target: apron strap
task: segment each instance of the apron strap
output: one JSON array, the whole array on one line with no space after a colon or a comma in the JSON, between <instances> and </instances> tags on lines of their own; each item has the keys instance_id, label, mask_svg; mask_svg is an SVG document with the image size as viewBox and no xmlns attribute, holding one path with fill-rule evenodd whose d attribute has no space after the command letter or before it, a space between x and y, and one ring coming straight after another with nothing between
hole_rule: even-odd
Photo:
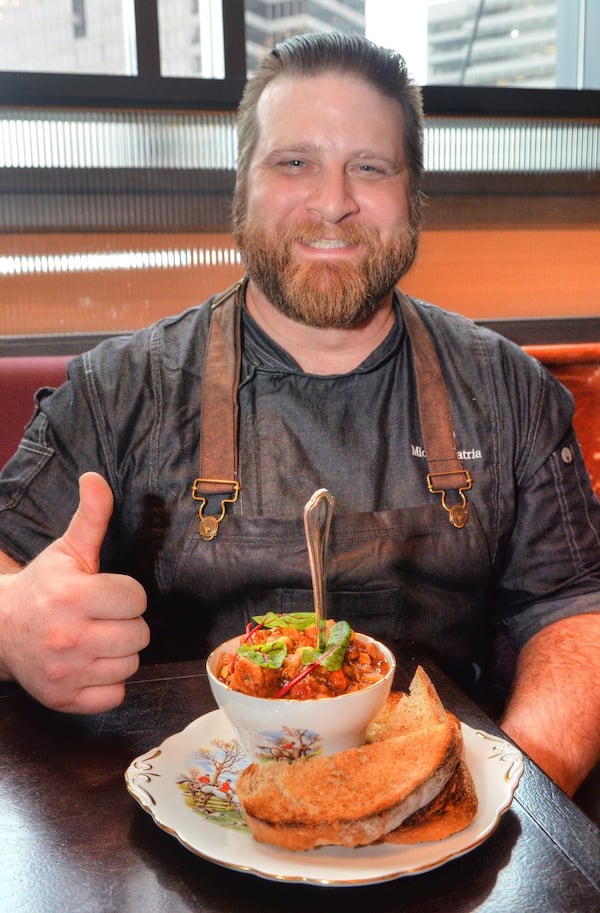
<instances>
[{"instance_id":1,"label":"apron strap","mask_svg":"<svg viewBox=\"0 0 600 913\"><path fill-rule=\"evenodd\" d=\"M192 497L199 502L199 534L207 541L214 540L228 504L237 502L240 489L238 466L238 390L241 360L241 324L242 292L247 279L241 279L210 305L213 312L208 335L201 391L201 416L200 471L192 486ZM464 469L457 455L449 402L435 346L428 331L412 301L397 290L402 314L413 352L421 426L428 464L427 484L430 493L441 494L441 501L452 525L460 529L467 523L469 514L464 492L472 488L472 479L468 470ZM218 496L221 506L215 515L205 511L210 496ZM446 499L449 491L458 492L460 501L449 506Z\"/></svg>"},{"instance_id":2,"label":"apron strap","mask_svg":"<svg viewBox=\"0 0 600 913\"><path fill-rule=\"evenodd\" d=\"M246 280L240 280L211 304L212 315L207 342L201 389L201 429L199 475L192 484L192 497L199 502L199 534L207 541L214 539L226 510L226 505L237 501L240 488L238 469L238 390L241 361L241 290ZM209 496L219 496L220 506L216 514L205 512Z\"/></svg>"},{"instance_id":3,"label":"apron strap","mask_svg":"<svg viewBox=\"0 0 600 913\"><path fill-rule=\"evenodd\" d=\"M463 467L457 455L454 431L446 386L443 379L439 360L432 338L412 301L402 293L398 291L402 315L412 347L415 370L421 427L428 465L427 485L430 493L441 494L442 507L449 512L449 521L457 528L462 528L468 520L468 508L464 492L472 487L471 473ZM448 490L458 492L460 501L450 506L446 503Z\"/></svg>"}]
</instances>

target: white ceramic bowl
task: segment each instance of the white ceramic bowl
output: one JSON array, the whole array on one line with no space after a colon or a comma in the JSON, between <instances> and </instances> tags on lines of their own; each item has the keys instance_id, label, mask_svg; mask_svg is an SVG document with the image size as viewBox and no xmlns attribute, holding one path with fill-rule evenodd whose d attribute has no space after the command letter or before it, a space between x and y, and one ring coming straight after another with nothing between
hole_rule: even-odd
<instances>
[{"instance_id":1,"label":"white ceramic bowl","mask_svg":"<svg viewBox=\"0 0 600 913\"><path fill-rule=\"evenodd\" d=\"M332 754L364 743L367 727L383 706L392 686L395 669L395 656L385 645L365 635L359 634L360 641L375 643L386 658L389 670L381 680L362 689L333 697L303 700L284 698L261 698L235 691L217 678L217 669L220 653L235 653L240 642L239 635L216 648L207 659L207 672L212 693L219 707L229 719L246 754L254 760L264 761L285 758L293 759L314 754Z\"/></svg>"}]
</instances>

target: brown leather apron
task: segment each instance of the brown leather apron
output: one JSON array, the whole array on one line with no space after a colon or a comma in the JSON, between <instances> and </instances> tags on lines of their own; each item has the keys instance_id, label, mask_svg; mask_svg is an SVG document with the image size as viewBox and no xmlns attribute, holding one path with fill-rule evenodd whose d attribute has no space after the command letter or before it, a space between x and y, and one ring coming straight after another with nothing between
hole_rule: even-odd
<instances>
[{"instance_id":1,"label":"brown leather apron","mask_svg":"<svg viewBox=\"0 0 600 913\"><path fill-rule=\"evenodd\" d=\"M486 595L491 573L487 544L474 507L466 499L473 480L457 458L448 399L434 345L412 302L401 295L401 311L412 349L417 379L420 418L429 471L423 481L431 493L431 504L425 508L405 506L375 513L334 513L331 531L328 574L328 604L331 617L346 618L354 628L384 640L422 643L465 687L473 684L488 656L492 634L491 609L486 613ZM253 614L312 610L310 570L301 512L296 520L244 516L235 505L239 489L237 391L240 371L242 282L214 303L207 348L202 393L200 474L192 485L199 515L190 525L175 573L174 594L195 607L187 614L193 624L197 656L244 627Z\"/></svg>"}]
</instances>

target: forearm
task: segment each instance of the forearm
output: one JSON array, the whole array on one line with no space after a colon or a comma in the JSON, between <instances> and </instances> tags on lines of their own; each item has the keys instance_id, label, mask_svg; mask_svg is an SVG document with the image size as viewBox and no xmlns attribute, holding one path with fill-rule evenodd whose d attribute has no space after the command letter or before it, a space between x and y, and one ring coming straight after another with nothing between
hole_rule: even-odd
<instances>
[{"instance_id":1,"label":"forearm","mask_svg":"<svg viewBox=\"0 0 600 913\"><path fill-rule=\"evenodd\" d=\"M21 566L4 552L0 550L0 625L2 618L2 594L3 582L2 578L6 575L11 575L21 570ZM12 678L7 669L3 660L2 652L3 641L1 629L0 631L0 681Z\"/></svg>"},{"instance_id":2,"label":"forearm","mask_svg":"<svg viewBox=\"0 0 600 913\"><path fill-rule=\"evenodd\" d=\"M520 655L512 693L501 724L509 736L568 794L572 795L600 757L600 614L586 614L561 620L540 631L526 644Z\"/></svg>"}]
</instances>

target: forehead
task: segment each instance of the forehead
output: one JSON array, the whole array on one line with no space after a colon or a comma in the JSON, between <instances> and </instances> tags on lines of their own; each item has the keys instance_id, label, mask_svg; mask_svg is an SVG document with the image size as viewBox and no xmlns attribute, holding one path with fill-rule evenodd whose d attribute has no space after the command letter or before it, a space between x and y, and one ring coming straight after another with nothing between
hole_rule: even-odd
<instances>
[{"instance_id":1,"label":"forehead","mask_svg":"<svg viewBox=\"0 0 600 913\"><path fill-rule=\"evenodd\" d=\"M376 87L359 75L328 71L320 74L308 76L280 75L265 87L257 106L258 145L264 147L289 142L313 142L320 136L332 138L354 135L358 140L370 136L374 142L396 148L404 146L404 118L401 104L395 99L385 95Z\"/></svg>"}]
</instances>

